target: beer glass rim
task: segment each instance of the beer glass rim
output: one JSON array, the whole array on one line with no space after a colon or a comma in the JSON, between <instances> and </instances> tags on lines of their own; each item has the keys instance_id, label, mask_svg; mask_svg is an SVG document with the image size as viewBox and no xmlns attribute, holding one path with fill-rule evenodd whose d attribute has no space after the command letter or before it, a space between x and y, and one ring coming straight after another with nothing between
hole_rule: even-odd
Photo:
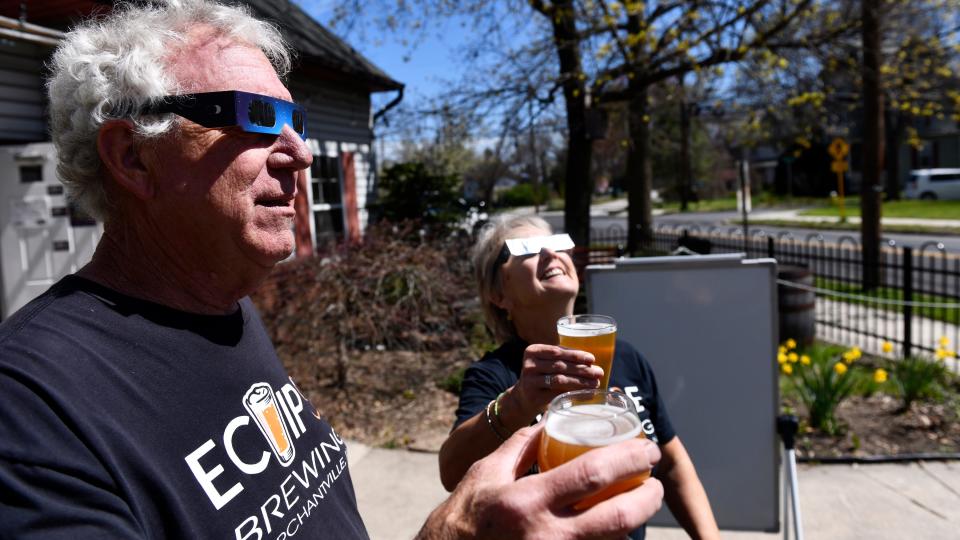
<instances>
[{"instance_id":1,"label":"beer glass rim","mask_svg":"<svg viewBox=\"0 0 960 540\"><path fill-rule=\"evenodd\" d=\"M557 320L557 326L560 327L578 323L593 323L606 324L615 328L616 328L617 324L615 320L612 316L596 314L580 314L576 315L564 315Z\"/></svg>"},{"instance_id":2,"label":"beer glass rim","mask_svg":"<svg viewBox=\"0 0 960 540\"><path fill-rule=\"evenodd\" d=\"M608 398L611 396L615 396L618 403L622 406L618 412L613 415L615 418L630 413L637 414L634 404L627 395L621 392L612 390L588 389L583 389L566 392L558 395L553 398L549 404L547 410L548 414L554 414L567 415L571 414L569 411L573 404L584 404L597 403L594 400L596 396L603 396L603 404L614 405ZM566 401L572 401L571 406L561 408L561 404Z\"/></svg>"}]
</instances>

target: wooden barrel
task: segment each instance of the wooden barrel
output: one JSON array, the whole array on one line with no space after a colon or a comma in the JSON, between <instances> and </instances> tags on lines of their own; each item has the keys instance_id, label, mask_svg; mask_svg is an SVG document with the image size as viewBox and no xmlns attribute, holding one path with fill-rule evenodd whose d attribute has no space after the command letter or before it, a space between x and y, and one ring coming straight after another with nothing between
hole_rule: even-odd
<instances>
[{"instance_id":1,"label":"wooden barrel","mask_svg":"<svg viewBox=\"0 0 960 540\"><path fill-rule=\"evenodd\" d=\"M779 323L779 338L781 343L792 337L800 345L808 345L813 343L815 336L815 295L813 291L785 285L778 283ZM814 284L813 275L806 266L782 265L778 267L778 280L785 281L812 288Z\"/></svg>"}]
</instances>

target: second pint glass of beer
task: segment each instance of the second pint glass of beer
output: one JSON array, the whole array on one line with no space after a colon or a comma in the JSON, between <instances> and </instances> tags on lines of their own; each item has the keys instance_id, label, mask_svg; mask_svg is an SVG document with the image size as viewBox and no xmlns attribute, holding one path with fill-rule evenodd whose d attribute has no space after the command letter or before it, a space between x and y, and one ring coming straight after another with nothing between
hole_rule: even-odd
<instances>
[{"instance_id":1,"label":"second pint glass of beer","mask_svg":"<svg viewBox=\"0 0 960 540\"><path fill-rule=\"evenodd\" d=\"M608 390L614 352L617 328L616 322L611 316L586 314L564 316L558 320L557 325L560 346L572 349L587 351L593 354L597 364L603 369L604 374L600 382L599 390Z\"/></svg>"},{"instance_id":2,"label":"second pint glass of beer","mask_svg":"<svg viewBox=\"0 0 960 540\"><path fill-rule=\"evenodd\" d=\"M554 398L549 405L544 419L545 427L540 439L538 466L541 471L547 471L593 449L621 442L633 438L644 438L641 420L632 401L624 394L612 391L596 390L581 390L564 393ZM640 475L617 482L591 495L575 504L574 508L581 511L613 496L641 485L651 475L648 471Z\"/></svg>"}]
</instances>

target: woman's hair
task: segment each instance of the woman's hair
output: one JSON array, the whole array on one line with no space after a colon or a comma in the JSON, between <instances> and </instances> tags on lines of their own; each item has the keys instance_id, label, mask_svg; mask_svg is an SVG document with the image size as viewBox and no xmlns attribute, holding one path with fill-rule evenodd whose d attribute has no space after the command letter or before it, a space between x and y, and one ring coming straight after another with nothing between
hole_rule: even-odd
<instances>
[{"instance_id":1,"label":"woman's hair","mask_svg":"<svg viewBox=\"0 0 960 540\"><path fill-rule=\"evenodd\" d=\"M492 221L483 228L472 251L472 259L479 297L487 327L491 330L498 341L506 341L516 337L516 329L507 312L495 304L492 299L503 294L500 268L504 261L499 257L506 241L514 230L525 227L536 227L552 233L550 225L539 216L515 216L513 217L499 218Z\"/></svg>"},{"instance_id":2,"label":"woman's hair","mask_svg":"<svg viewBox=\"0 0 960 540\"><path fill-rule=\"evenodd\" d=\"M224 6L209 0L164 0L145 3L120 3L107 15L90 19L68 32L53 55L49 65L51 74L47 84L52 138L59 152L58 173L71 198L89 213L101 219L107 217L109 207L103 183L103 167L97 149L98 132L104 121L126 117L133 121L136 134L144 140L157 137L169 131L176 120L174 115L139 115L145 106L166 95L193 91L171 77L166 66L170 56L188 46L191 33L201 29L210 32L204 36L222 37L260 49L270 61L281 78L290 71L291 54L278 29L254 18L246 7Z\"/></svg>"}]
</instances>

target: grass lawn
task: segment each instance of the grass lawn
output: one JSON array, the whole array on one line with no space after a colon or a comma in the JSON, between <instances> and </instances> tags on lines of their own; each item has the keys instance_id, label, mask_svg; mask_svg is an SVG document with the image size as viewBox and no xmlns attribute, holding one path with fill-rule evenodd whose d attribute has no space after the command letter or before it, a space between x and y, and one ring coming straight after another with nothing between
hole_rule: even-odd
<instances>
[{"instance_id":1,"label":"grass lawn","mask_svg":"<svg viewBox=\"0 0 960 540\"><path fill-rule=\"evenodd\" d=\"M752 196L752 208L794 207L801 206L829 206L831 200L824 198L802 197L786 197L764 192ZM716 212L737 210L736 196L720 198L700 200L699 202L689 204L688 212ZM679 202L670 201L658 206L669 213L679 213Z\"/></svg>"},{"instance_id":2,"label":"grass lawn","mask_svg":"<svg viewBox=\"0 0 960 540\"><path fill-rule=\"evenodd\" d=\"M736 210L737 206L735 197L711 199L688 203L688 212L710 212ZM667 201L658 206L668 213L680 213L680 203L677 201Z\"/></svg>"},{"instance_id":3,"label":"grass lawn","mask_svg":"<svg viewBox=\"0 0 960 540\"><path fill-rule=\"evenodd\" d=\"M851 223L822 222L799 222L795 220L755 219L750 221L751 225L789 228L798 229L836 230L860 231L860 225ZM884 224L882 228L884 233L895 233L941 235L960 235L960 228L925 225L901 224Z\"/></svg>"},{"instance_id":4,"label":"grass lawn","mask_svg":"<svg viewBox=\"0 0 960 540\"><path fill-rule=\"evenodd\" d=\"M883 202L882 217L914 218L921 219L960 219L960 200L952 201L940 201L902 200L898 201ZM832 216L839 217L839 208L835 205L810 209L800 213L805 216ZM845 202L846 216L860 216L859 202L858 198L848 198Z\"/></svg>"}]
</instances>

